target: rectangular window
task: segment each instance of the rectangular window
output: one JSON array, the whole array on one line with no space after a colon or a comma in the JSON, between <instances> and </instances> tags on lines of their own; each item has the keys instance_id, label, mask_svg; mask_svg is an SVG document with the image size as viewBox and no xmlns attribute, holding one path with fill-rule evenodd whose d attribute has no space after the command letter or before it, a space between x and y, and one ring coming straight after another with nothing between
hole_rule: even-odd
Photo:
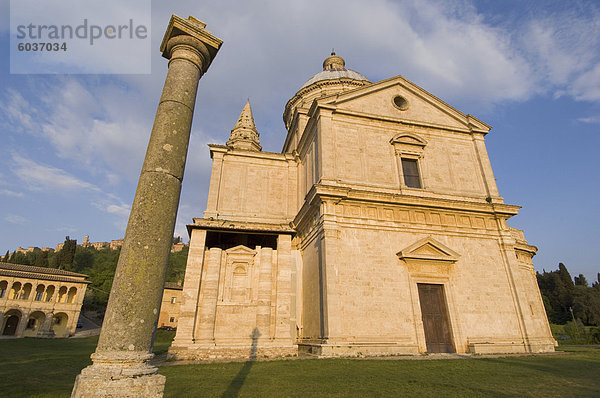
<instances>
[{"instance_id":1,"label":"rectangular window","mask_svg":"<svg viewBox=\"0 0 600 398\"><path fill-rule=\"evenodd\" d=\"M172 304L176 303L176 297L171 297L171 302Z\"/></svg>"},{"instance_id":2,"label":"rectangular window","mask_svg":"<svg viewBox=\"0 0 600 398\"><path fill-rule=\"evenodd\" d=\"M170 317L170 321L171 323L175 321L175 318L174 317Z\"/></svg>"},{"instance_id":3,"label":"rectangular window","mask_svg":"<svg viewBox=\"0 0 600 398\"><path fill-rule=\"evenodd\" d=\"M404 180L404 184L408 187L415 188L421 188L421 185L417 160L413 159L402 158L401 160Z\"/></svg>"}]
</instances>

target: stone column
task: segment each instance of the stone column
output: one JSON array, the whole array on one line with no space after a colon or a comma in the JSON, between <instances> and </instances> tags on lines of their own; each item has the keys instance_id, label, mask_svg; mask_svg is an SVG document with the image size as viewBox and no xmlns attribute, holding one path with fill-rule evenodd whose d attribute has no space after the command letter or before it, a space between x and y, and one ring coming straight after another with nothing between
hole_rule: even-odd
<instances>
[{"instance_id":1,"label":"stone column","mask_svg":"<svg viewBox=\"0 0 600 398\"><path fill-rule=\"evenodd\" d=\"M15 332L15 336L17 337L21 337L26 328L29 318L31 311L27 311L27 312L23 311L19 322L16 328Z\"/></svg>"},{"instance_id":2,"label":"stone column","mask_svg":"<svg viewBox=\"0 0 600 398\"><path fill-rule=\"evenodd\" d=\"M203 73L208 69L222 42L207 31L204 24L192 17L183 19L173 15L161 46L162 55L169 60L169 68L157 111L126 231L96 352L92 356L93 364L82 371L75 381L72 397L112 397L131 396L160 397L163 393L165 378L157 373L157 369L147 363L153 357L152 350L153 338L157 323L181 188L198 82Z\"/></svg>"},{"instance_id":3,"label":"stone column","mask_svg":"<svg viewBox=\"0 0 600 398\"><path fill-rule=\"evenodd\" d=\"M47 312L49 313L45 313L45 317L44 322L42 326L39 330L37 334L37 337L44 338L52 338L54 337L54 333L52 329L52 321L54 316L54 312Z\"/></svg>"}]
</instances>

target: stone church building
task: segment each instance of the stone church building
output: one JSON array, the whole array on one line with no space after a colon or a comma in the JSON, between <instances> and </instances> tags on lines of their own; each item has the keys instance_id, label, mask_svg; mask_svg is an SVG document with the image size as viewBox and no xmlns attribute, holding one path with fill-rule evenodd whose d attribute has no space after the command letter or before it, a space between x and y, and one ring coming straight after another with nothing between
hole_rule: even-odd
<instances>
[{"instance_id":1,"label":"stone church building","mask_svg":"<svg viewBox=\"0 0 600 398\"><path fill-rule=\"evenodd\" d=\"M491 127L471 115L464 114L400 75L373 83L358 72L345 68L345 61L334 53L323 62L323 70L310 78L288 102L282 115L288 132L281 154L262 151L249 102L245 106L226 145L209 145L213 164L206 212L189 226L190 246L177 333L169 354L179 358L204 358L293 355L300 351L322 356L416 354L428 352L507 353L554 351L554 344L531 262L537 248L527 243L522 231L507 226L507 220L518 213L519 206L505 204L498 191L484 141Z\"/></svg>"}]
</instances>

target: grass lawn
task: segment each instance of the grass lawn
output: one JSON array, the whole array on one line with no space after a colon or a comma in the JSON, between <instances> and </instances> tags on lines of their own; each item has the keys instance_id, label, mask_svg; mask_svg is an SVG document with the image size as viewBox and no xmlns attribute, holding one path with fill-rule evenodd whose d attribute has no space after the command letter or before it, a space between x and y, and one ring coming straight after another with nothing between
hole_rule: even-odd
<instances>
[{"instance_id":1,"label":"grass lawn","mask_svg":"<svg viewBox=\"0 0 600 398\"><path fill-rule=\"evenodd\" d=\"M98 336L85 338L71 339L39 339L35 338L7 339L0 340L0 397L69 397L76 377L83 368L91 364L90 356L94 351L98 341ZM162 353L166 352L176 332L157 330L154 353Z\"/></svg>"},{"instance_id":2,"label":"grass lawn","mask_svg":"<svg viewBox=\"0 0 600 398\"><path fill-rule=\"evenodd\" d=\"M237 363L222 363L163 366L159 372L167 376L165 397L376 397L399 396L495 396L499 397L516 396L544 397L549 396L600 396L600 349L584 347L562 347L568 354L524 357L424 360L358 360L336 359L318 360L308 359ZM0 396L21 397L69 397L75 376L90 362L89 356L95 348L98 338L63 340L23 339L0 340ZM159 331L155 351L159 353L166 351L174 332Z\"/></svg>"}]
</instances>

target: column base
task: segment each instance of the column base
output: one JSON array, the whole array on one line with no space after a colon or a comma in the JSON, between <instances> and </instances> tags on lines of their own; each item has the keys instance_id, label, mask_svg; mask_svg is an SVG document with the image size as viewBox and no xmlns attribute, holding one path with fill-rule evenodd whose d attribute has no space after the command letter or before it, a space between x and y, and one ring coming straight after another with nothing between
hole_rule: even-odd
<instances>
[{"instance_id":1,"label":"column base","mask_svg":"<svg viewBox=\"0 0 600 398\"><path fill-rule=\"evenodd\" d=\"M54 331L50 330L51 331L41 331L37 333L36 337L39 338L54 338L55 336Z\"/></svg>"},{"instance_id":2,"label":"column base","mask_svg":"<svg viewBox=\"0 0 600 398\"><path fill-rule=\"evenodd\" d=\"M92 354L93 364L83 369L76 379L71 397L162 397L166 378L157 373L158 369L147 363L155 354L142 353L105 352Z\"/></svg>"}]
</instances>

